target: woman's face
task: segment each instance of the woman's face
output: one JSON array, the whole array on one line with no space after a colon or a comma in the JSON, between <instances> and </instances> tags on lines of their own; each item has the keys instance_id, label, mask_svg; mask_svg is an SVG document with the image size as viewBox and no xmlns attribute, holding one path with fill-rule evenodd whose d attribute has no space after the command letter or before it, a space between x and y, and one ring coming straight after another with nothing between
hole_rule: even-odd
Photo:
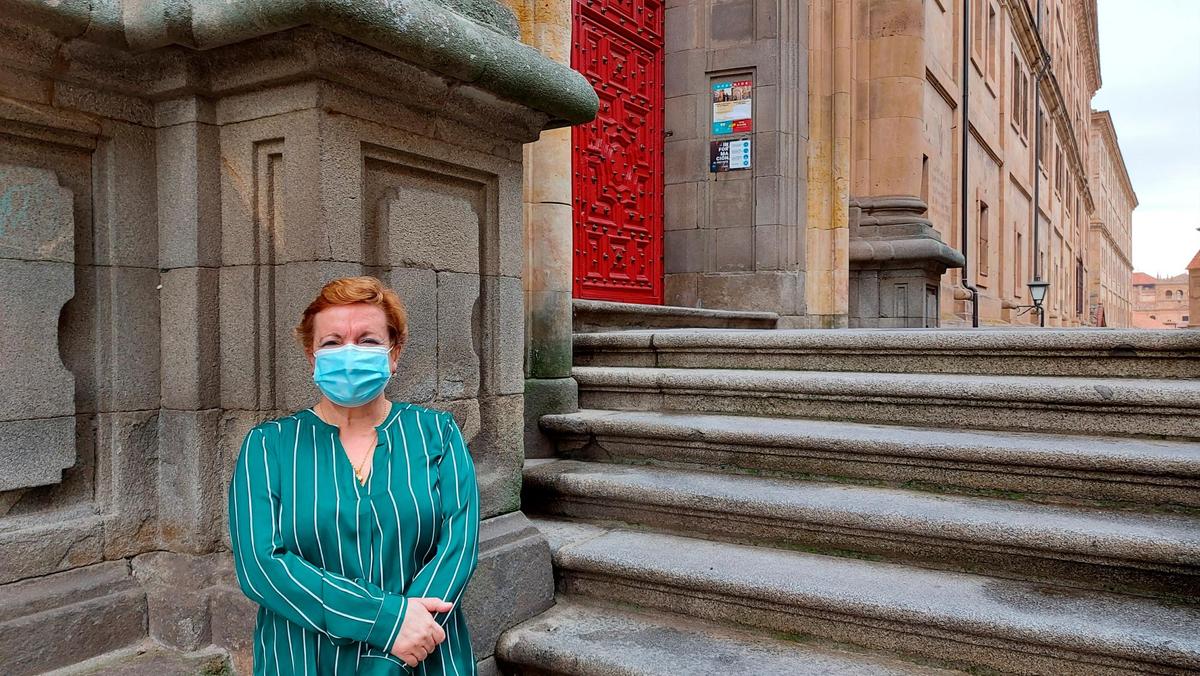
<instances>
[{"instance_id":1,"label":"woman's face","mask_svg":"<svg viewBox=\"0 0 1200 676\"><path fill-rule=\"evenodd\" d=\"M314 352L321 349L351 344L362 346L390 346L389 358L391 369L395 371L400 350L390 340L386 315L380 307L366 303L353 303L329 307L317 313L313 318L313 342L306 351L310 366L314 365Z\"/></svg>"}]
</instances>

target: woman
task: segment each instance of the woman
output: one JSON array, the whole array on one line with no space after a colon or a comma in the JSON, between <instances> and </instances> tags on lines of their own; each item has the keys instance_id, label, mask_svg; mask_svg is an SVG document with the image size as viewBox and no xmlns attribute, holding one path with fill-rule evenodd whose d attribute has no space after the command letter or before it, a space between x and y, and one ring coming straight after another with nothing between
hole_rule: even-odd
<instances>
[{"instance_id":1,"label":"woman","mask_svg":"<svg viewBox=\"0 0 1200 676\"><path fill-rule=\"evenodd\" d=\"M408 336L406 314L397 295L370 276L329 281L305 311L296 332L322 395L316 406L256 426L245 437L230 485L229 512L233 560L243 593L259 604L254 635L254 674L369 675L419 674L468 676L476 673L469 633L458 601L477 564L479 500L473 462L452 415L415 405L389 402L382 394Z\"/></svg>"}]
</instances>

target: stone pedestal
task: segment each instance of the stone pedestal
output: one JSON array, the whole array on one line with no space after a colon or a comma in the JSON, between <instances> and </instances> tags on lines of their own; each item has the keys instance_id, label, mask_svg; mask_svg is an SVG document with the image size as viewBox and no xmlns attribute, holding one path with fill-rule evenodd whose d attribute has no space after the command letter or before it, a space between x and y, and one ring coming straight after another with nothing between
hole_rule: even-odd
<instances>
[{"instance_id":1,"label":"stone pedestal","mask_svg":"<svg viewBox=\"0 0 1200 676\"><path fill-rule=\"evenodd\" d=\"M850 202L850 268L849 323L851 328L933 328L939 326L940 278L947 269L960 267L965 263L961 253L942 242L928 219L924 217L926 206L919 198L906 196L854 197Z\"/></svg>"},{"instance_id":2,"label":"stone pedestal","mask_svg":"<svg viewBox=\"0 0 1200 676\"><path fill-rule=\"evenodd\" d=\"M487 658L496 633L548 604L552 579L544 540L527 526L518 510L524 436L522 147L545 130L591 119L597 98L582 77L519 42L513 13L491 0L458 1L451 7L425 0L281 3L212 1L104 3L12 0L0 20L0 343L0 376L9 384L0 406L0 454L0 637L0 674L42 672L151 637L185 651L214 644L233 650L239 668L246 667L247 609L221 562L227 550L226 487L242 436L257 421L311 405L317 394L291 328L324 281L342 275L373 273L398 290L408 306L412 337L388 396L453 412L475 459L489 548L467 598L469 623L479 629L478 657ZM517 594L520 602L486 602Z\"/></svg>"}]
</instances>

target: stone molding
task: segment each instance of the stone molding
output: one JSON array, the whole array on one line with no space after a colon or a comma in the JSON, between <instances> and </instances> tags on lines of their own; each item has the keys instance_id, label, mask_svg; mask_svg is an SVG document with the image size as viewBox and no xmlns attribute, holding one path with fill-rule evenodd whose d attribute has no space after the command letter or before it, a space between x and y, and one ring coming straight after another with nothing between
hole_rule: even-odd
<instances>
[{"instance_id":1,"label":"stone molding","mask_svg":"<svg viewBox=\"0 0 1200 676\"><path fill-rule=\"evenodd\" d=\"M875 196L851 198L850 263L852 269L886 263L892 265L939 265L945 268L958 268L965 264L962 254L941 241L930 220L923 215L927 208L923 201L913 196Z\"/></svg>"},{"instance_id":2,"label":"stone molding","mask_svg":"<svg viewBox=\"0 0 1200 676\"><path fill-rule=\"evenodd\" d=\"M316 0L309 2L249 2L227 3L214 0L160 0L117 7L113 3L66 0L52 7L37 0L12 0L12 16L48 30L67 40L78 39L137 53L175 46L204 51L305 26L320 27L503 98L549 115L548 128L589 121L600 105L596 94L583 77L566 66L549 59L516 39L513 15L490 25L481 24L439 4L425 0ZM498 7L491 14L499 17L507 11Z\"/></svg>"}]
</instances>

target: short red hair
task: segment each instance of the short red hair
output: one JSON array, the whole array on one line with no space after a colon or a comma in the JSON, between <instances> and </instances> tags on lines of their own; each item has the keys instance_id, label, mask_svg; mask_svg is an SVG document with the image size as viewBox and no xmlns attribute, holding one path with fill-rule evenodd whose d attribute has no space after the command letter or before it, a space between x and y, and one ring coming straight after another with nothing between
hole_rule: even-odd
<instances>
[{"instance_id":1,"label":"short red hair","mask_svg":"<svg viewBox=\"0 0 1200 676\"><path fill-rule=\"evenodd\" d=\"M358 276L335 279L325 284L316 297L305 310L300 323L295 329L295 335L307 353L312 350L314 316L319 312L330 307L358 303L366 303L378 306L382 309L387 319L390 338L396 350L402 349L408 337L407 315L403 303L395 292L373 276Z\"/></svg>"}]
</instances>

